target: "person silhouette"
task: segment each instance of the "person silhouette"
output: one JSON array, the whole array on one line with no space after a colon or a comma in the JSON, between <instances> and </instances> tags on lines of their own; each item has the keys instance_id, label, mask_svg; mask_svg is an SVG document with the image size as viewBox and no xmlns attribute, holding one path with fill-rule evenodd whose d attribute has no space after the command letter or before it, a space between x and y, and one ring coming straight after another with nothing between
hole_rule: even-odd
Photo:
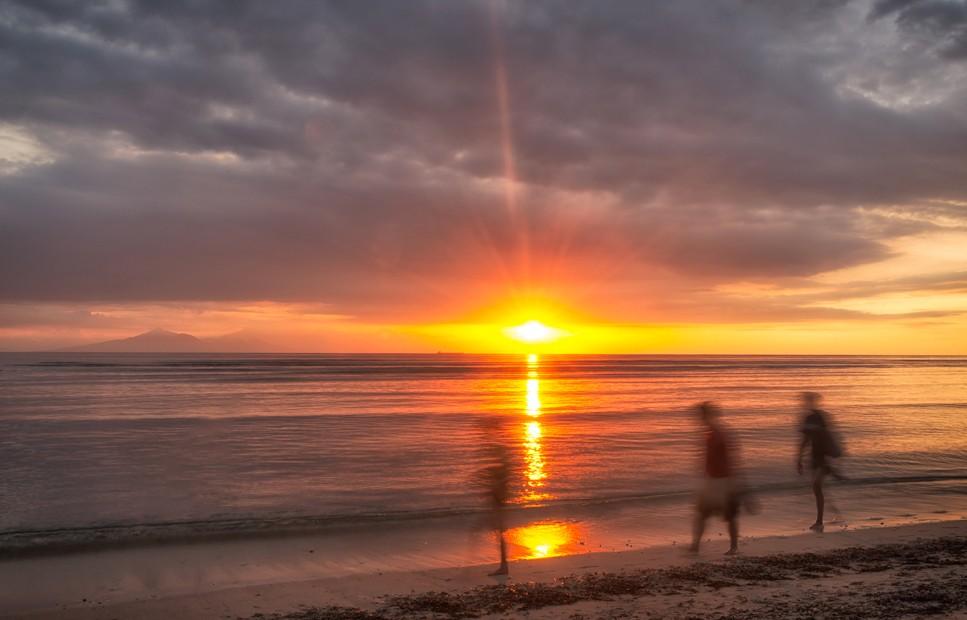
<instances>
[{"instance_id":1,"label":"person silhouette","mask_svg":"<svg viewBox=\"0 0 967 620\"><path fill-rule=\"evenodd\" d=\"M498 538L500 563L498 569L489 575L494 576L509 575L509 567L507 559L507 548L505 536L506 528L505 508L510 498L510 486L511 472L510 457L506 447L499 437L499 423L491 419L483 424L486 437L486 464L480 472L480 476L490 518L489 523Z\"/></svg>"},{"instance_id":2,"label":"person silhouette","mask_svg":"<svg viewBox=\"0 0 967 620\"><path fill-rule=\"evenodd\" d=\"M698 404L695 408L700 420L705 427L704 440L704 479L697 499L692 544L689 549L693 554L698 552L707 519L714 515L721 515L728 524L730 546L727 555L734 555L738 549L738 517L742 496L742 490L738 480L737 443L733 435L720 420L720 409L712 402L706 401Z\"/></svg>"},{"instance_id":3,"label":"person silhouette","mask_svg":"<svg viewBox=\"0 0 967 620\"><path fill-rule=\"evenodd\" d=\"M816 520L808 529L821 533L824 529L824 515L825 503L824 486L825 478L830 475L837 479L845 479L830 461L841 456L842 450L832 431L828 413L819 408L822 398L817 392L802 392L800 396L803 414L799 429L802 436L797 453L796 466L798 475L803 475L802 457L806 447L810 446L810 466L813 490L816 506Z\"/></svg>"},{"instance_id":4,"label":"person silhouette","mask_svg":"<svg viewBox=\"0 0 967 620\"><path fill-rule=\"evenodd\" d=\"M498 539L500 562L498 569L490 574L493 576L510 574L507 559L507 549L505 537L506 526L505 517L505 508L509 498L509 488L510 470L509 461L506 449L502 446L498 446L495 450L495 462L487 468L487 478L489 482L489 491L490 507L493 520L493 526Z\"/></svg>"}]
</instances>

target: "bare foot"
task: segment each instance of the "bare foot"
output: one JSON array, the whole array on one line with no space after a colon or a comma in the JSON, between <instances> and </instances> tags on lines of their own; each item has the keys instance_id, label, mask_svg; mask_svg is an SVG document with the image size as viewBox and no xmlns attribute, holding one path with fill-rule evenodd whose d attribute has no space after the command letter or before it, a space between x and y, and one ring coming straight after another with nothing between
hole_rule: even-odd
<instances>
[{"instance_id":1,"label":"bare foot","mask_svg":"<svg viewBox=\"0 0 967 620\"><path fill-rule=\"evenodd\" d=\"M738 551L738 549L734 547L731 547L724 555L728 556L732 556L737 555Z\"/></svg>"},{"instance_id":2,"label":"bare foot","mask_svg":"<svg viewBox=\"0 0 967 620\"><path fill-rule=\"evenodd\" d=\"M809 527L809 530L816 532L821 533L824 531L824 524L819 522L815 523Z\"/></svg>"},{"instance_id":3,"label":"bare foot","mask_svg":"<svg viewBox=\"0 0 967 620\"><path fill-rule=\"evenodd\" d=\"M509 569L507 565L503 565L495 571L488 574L488 576L505 576L509 574Z\"/></svg>"}]
</instances>

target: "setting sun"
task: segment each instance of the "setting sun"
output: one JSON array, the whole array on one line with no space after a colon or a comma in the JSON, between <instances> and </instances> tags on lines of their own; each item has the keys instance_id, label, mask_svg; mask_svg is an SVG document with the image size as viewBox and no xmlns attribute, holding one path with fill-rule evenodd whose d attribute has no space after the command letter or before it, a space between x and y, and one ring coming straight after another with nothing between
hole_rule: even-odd
<instances>
[{"instance_id":1,"label":"setting sun","mask_svg":"<svg viewBox=\"0 0 967 620\"><path fill-rule=\"evenodd\" d=\"M510 337L521 342L532 344L537 344L551 342L559 338L564 334L561 330L548 326L537 320L531 320L522 324L506 329L507 332Z\"/></svg>"}]
</instances>

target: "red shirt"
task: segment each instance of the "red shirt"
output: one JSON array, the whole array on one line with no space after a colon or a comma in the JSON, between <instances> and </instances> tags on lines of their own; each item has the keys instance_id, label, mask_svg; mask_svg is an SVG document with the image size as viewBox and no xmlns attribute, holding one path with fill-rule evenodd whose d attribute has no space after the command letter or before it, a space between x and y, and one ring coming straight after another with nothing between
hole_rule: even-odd
<instances>
[{"instance_id":1,"label":"red shirt","mask_svg":"<svg viewBox=\"0 0 967 620\"><path fill-rule=\"evenodd\" d=\"M716 427L709 430L706 434L706 453L705 472L708 477L715 478L725 478L731 476L731 467L729 449L728 443L726 435L721 429Z\"/></svg>"}]
</instances>

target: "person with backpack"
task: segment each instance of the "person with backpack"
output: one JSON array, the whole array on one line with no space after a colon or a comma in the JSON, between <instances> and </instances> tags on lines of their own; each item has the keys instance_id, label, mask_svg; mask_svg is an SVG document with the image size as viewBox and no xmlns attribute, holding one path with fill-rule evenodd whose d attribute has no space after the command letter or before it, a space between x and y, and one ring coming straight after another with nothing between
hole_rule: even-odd
<instances>
[{"instance_id":1,"label":"person with backpack","mask_svg":"<svg viewBox=\"0 0 967 620\"><path fill-rule=\"evenodd\" d=\"M801 398L804 414L800 427L802 437L797 454L797 473L803 475L802 455L808 445L811 449L810 467L812 474L812 487L816 503L816 521L809 529L821 533L824 528L824 514L825 500L823 487L826 476L831 475L838 480L844 478L829 460L842 456L842 450L831 429L828 414L819 408L822 396L814 392L802 392Z\"/></svg>"}]
</instances>

